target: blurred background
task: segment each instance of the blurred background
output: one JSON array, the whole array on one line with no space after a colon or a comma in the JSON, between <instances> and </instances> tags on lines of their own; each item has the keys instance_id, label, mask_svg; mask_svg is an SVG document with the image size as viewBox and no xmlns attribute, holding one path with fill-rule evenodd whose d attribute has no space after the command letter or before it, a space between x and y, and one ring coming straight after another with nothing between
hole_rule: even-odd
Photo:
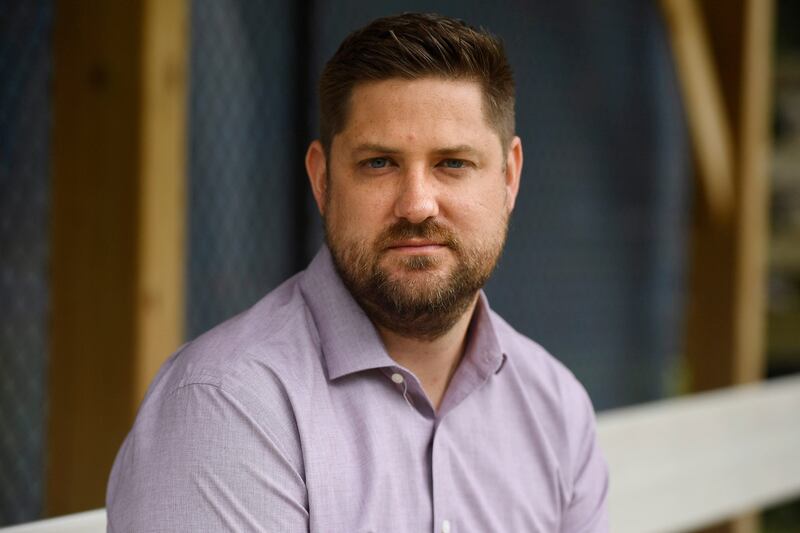
<instances>
[{"instance_id":1,"label":"blurred background","mask_svg":"<svg viewBox=\"0 0 800 533\"><path fill-rule=\"evenodd\" d=\"M160 363L183 342L244 309L308 263L321 242L321 228L302 167L304 149L317 132L316 84L323 65L346 34L376 17L406 11L437 11L488 28L504 40L517 80L517 124L526 155L521 189L502 263L486 289L494 309L565 363L585 385L599 411L800 372L800 4L791 0L620 0L610 3L585 0L399 1L186 0L113 2L97 0L0 0L0 526L100 507L111 462ZM761 515L719 526L715 531L800 531L800 502L785 502Z\"/></svg>"}]
</instances>

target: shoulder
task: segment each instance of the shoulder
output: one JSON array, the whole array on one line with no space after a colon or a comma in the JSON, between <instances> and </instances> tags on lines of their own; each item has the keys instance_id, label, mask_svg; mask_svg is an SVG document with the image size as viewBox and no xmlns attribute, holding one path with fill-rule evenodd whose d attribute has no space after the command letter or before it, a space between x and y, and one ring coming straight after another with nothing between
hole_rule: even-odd
<instances>
[{"instance_id":1,"label":"shoulder","mask_svg":"<svg viewBox=\"0 0 800 533\"><path fill-rule=\"evenodd\" d=\"M194 424L192 431L206 431L214 426L234 433L238 431L254 431L266 435L298 467L300 462L299 451L298 412L304 410L310 388L324 376L316 330L297 286L296 277L287 281L243 313L223 323L183 346L166 361L153 381L140 407L126 446L164 440L165 423L173 434L178 428Z\"/></svg>"},{"instance_id":2,"label":"shoulder","mask_svg":"<svg viewBox=\"0 0 800 533\"><path fill-rule=\"evenodd\" d=\"M492 322L497 332L502 348L521 379L537 392L555 403L553 407L569 407L576 398L582 401L589 398L583 386L577 379L571 370L539 344L516 330L492 310Z\"/></svg>"},{"instance_id":3,"label":"shoulder","mask_svg":"<svg viewBox=\"0 0 800 533\"><path fill-rule=\"evenodd\" d=\"M298 388L313 372L321 370L319 339L312 319L298 286L298 275L285 282L247 310L217 326L181 347L162 367L148 391L147 398L168 396L181 388L193 385L210 385L238 397L248 391L263 394L271 384L279 388Z\"/></svg>"},{"instance_id":4,"label":"shoulder","mask_svg":"<svg viewBox=\"0 0 800 533\"><path fill-rule=\"evenodd\" d=\"M234 459L243 466L268 461L288 479L301 479L304 471L297 419L297 401L303 401L303 389L316 372L321 374L318 345L313 324L298 289L295 277L284 283L249 309L186 344L167 360L152 383L140 408L133 426L117 456L109 485L109 502L136 500L131 492L168 483L163 477L169 475L186 483L193 482L198 472L214 477L227 470L229 461Z\"/></svg>"},{"instance_id":5,"label":"shoulder","mask_svg":"<svg viewBox=\"0 0 800 533\"><path fill-rule=\"evenodd\" d=\"M535 341L518 332L494 312L492 318L503 348L507 356L512 378L518 380L520 386L525 392L525 398L546 434L552 450L563 469L566 488L570 493L577 472L582 468L587 450L595 447L596 439L594 409L586 389L569 369Z\"/></svg>"}]
</instances>

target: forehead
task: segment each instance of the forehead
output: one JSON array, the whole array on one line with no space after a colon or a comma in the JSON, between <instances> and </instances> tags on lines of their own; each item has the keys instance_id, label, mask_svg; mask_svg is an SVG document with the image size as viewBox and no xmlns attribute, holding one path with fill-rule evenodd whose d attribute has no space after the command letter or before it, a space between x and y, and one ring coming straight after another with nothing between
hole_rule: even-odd
<instances>
[{"instance_id":1,"label":"forehead","mask_svg":"<svg viewBox=\"0 0 800 533\"><path fill-rule=\"evenodd\" d=\"M449 80L438 78L425 78L414 80L393 79L363 83L356 86L351 94L346 124L339 136L344 143L383 142L401 143L414 140L434 144L486 144L493 136L499 144L499 138L486 119L482 89L478 82L469 80Z\"/></svg>"}]
</instances>

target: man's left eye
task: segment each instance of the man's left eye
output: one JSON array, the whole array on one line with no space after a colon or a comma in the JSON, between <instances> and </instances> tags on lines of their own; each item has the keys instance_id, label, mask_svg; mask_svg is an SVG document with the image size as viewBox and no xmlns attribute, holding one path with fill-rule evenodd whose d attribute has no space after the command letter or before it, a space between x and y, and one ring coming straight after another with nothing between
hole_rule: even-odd
<instances>
[{"instance_id":1,"label":"man's left eye","mask_svg":"<svg viewBox=\"0 0 800 533\"><path fill-rule=\"evenodd\" d=\"M451 169L458 169L466 167L465 161L457 159L449 159L443 161L442 164L445 167Z\"/></svg>"}]
</instances>

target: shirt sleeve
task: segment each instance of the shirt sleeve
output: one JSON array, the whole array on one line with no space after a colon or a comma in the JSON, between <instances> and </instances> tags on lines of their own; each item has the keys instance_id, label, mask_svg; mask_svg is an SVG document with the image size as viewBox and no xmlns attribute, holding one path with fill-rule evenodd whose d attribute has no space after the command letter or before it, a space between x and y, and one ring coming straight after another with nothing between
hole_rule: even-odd
<instances>
[{"instance_id":1,"label":"shirt sleeve","mask_svg":"<svg viewBox=\"0 0 800 533\"><path fill-rule=\"evenodd\" d=\"M107 496L108 531L116 533L135 532L226 531L307 532L309 515L298 442L292 439L293 417L282 409L262 410L256 413L217 385L201 383L182 386L153 405L144 405L131 432L120 451L111 474Z\"/></svg>"},{"instance_id":2,"label":"shirt sleeve","mask_svg":"<svg viewBox=\"0 0 800 533\"><path fill-rule=\"evenodd\" d=\"M567 402L567 418L574 424L572 433L574 439L571 445L572 483L572 494L563 516L560 529L562 533L607 533L609 529L607 503L609 480L608 468L597 441L594 411L588 396L582 386L578 384L578 392L571 402Z\"/></svg>"}]
</instances>

